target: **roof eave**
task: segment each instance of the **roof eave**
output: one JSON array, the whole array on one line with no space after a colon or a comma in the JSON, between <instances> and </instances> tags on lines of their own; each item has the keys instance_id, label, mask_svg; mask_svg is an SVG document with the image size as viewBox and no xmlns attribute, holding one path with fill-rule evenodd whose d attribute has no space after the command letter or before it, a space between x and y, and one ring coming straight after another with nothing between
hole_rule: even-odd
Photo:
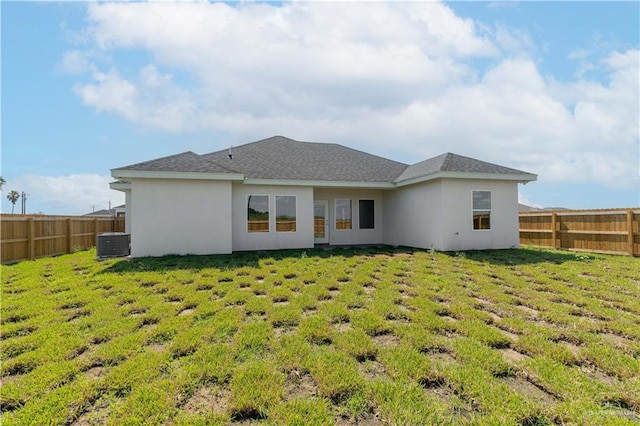
<instances>
[{"instance_id":1,"label":"roof eave","mask_svg":"<svg viewBox=\"0 0 640 426\"><path fill-rule=\"evenodd\" d=\"M195 180L215 180L238 181L244 181L244 175L237 173L217 173L195 172L182 172L160 171L144 171L138 170L112 169L111 172L112 177L120 179L142 178L153 179L172 179Z\"/></svg>"},{"instance_id":2,"label":"roof eave","mask_svg":"<svg viewBox=\"0 0 640 426\"><path fill-rule=\"evenodd\" d=\"M515 174L499 173L487 173L465 172L453 172L442 171L416 177L397 182L396 181L395 186L400 187L427 181L441 178L464 179L481 179L492 180L515 181L519 183L525 183L537 180L537 175L528 173Z\"/></svg>"},{"instance_id":3,"label":"roof eave","mask_svg":"<svg viewBox=\"0 0 640 426\"><path fill-rule=\"evenodd\" d=\"M124 191L131 190L131 183L129 182L115 181L117 182L111 182L109 185L112 190Z\"/></svg>"},{"instance_id":4,"label":"roof eave","mask_svg":"<svg viewBox=\"0 0 640 426\"><path fill-rule=\"evenodd\" d=\"M249 178L244 180L244 184L253 185L266 185L289 186L301 186L321 188L357 188L380 189L393 189L396 185L391 182L369 182L347 181L336 181L314 180L298 180L276 179L263 179Z\"/></svg>"}]
</instances>

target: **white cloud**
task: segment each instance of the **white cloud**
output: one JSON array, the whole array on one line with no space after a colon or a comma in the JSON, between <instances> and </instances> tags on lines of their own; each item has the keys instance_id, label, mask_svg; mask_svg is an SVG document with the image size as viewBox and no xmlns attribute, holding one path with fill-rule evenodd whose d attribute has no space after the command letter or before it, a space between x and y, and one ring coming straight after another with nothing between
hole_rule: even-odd
<instances>
[{"instance_id":1,"label":"white cloud","mask_svg":"<svg viewBox=\"0 0 640 426\"><path fill-rule=\"evenodd\" d=\"M173 83L171 74L160 74L154 65L148 65L140 70L139 74L135 80L130 81L122 77L117 70L113 68L107 72L93 72L94 84L76 84L73 89L86 105L95 107L98 112L113 112L119 114L132 121L138 122L162 129L169 132L183 130L195 113L190 94Z\"/></svg>"},{"instance_id":2,"label":"white cloud","mask_svg":"<svg viewBox=\"0 0 640 426\"><path fill-rule=\"evenodd\" d=\"M91 62L86 53L79 50L72 50L64 54L62 61L58 66L58 68L61 72L71 74L78 74L93 70L94 67Z\"/></svg>"},{"instance_id":3,"label":"white cloud","mask_svg":"<svg viewBox=\"0 0 640 426\"><path fill-rule=\"evenodd\" d=\"M124 203L124 194L110 189L108 183L114 180L109 176L94 174L78 174L59 176L43 176L30 174L17 177L7 182L6 188L14 188L19 191L27 193L27 213L34 213L76 215L88 213L92 211L108 208L109 201L113 207ZM3 194L3 212L11 212L11 205ZM16 203L16 213L20 212L21 200Z\"/></svg>"},{"instance_id":4,"label":"white cloud","mask_svg":"<svg viewBox=\"0 0 640 426\"><path fill-rule=\"evenodd\" d=\"M90 70L87 81L76 83L74 90L84 103L99 111L118 114L136 123L173 132L212 130L235 134L239 143L279 133L301 139L343 143L409 162L447 151L473 156L538 173L542 182L598 182L614 187L631 187L638 177L639 73L638 49L611 53L598 64L609 80L560 82L541 74L531 54L538 50L527 33L501 24L480 28L471 20L458 18L449 7L440 3L288 3L279 7L261 3L200 3L106 3L89 5L88 16L93 45L104 57L121 49L142 49L150 61L135 73L125 72L121 63L111 63L106 70L91 69L92 64L79 64ZM476 59L489 59L492 65L478 68ZM582 60L587 53L575 51L569 57Z\"/></svg>"}]
</instances>

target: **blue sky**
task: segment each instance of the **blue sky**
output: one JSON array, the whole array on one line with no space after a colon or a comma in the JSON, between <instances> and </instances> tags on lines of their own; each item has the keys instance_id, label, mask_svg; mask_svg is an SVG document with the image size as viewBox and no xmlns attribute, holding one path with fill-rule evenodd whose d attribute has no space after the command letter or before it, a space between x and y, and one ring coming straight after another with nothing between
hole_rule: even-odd
<instances>
[{"instance_id":1,"label":"blue sky","mask_svg":"<svg viewBox=\"0 0 640 426\"><path fill-rule=\"evenodd\" d=\"M28 192L28 213L81 214L124 202L121 194L108 188L109 169L188 150L205 153L278 134L302 140L340 143L409 164L449 151L539 174L539 181L520 187L521 201L532 205L577 208L631 207L640 205L639 102L639 2L615 2L283 3L166 3L2 2L2 176L8 181L4 189ZM12 211L3 194L2 212Z\"/></svg>"}]
</instances>

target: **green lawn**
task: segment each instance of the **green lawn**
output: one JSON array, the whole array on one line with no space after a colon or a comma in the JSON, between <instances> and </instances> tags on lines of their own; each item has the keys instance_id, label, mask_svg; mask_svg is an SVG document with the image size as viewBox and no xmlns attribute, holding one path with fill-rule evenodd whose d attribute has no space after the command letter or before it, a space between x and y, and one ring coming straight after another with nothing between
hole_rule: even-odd
<instances>
[{"instance_id":1,"label":"green lawn","mask_svg":"<svg viewBox=\"0 0 640 426\"><path fill-rule=\"evenodd\" d=\"M640 419L640 259L527 249L449 254L386 247L374 248L245 253L223 256L95 261L95 250L2 267L1 383L2 424L226 424L230 423L412 425L435 424L567 424L602 425L636 424Z\"/></svg>"}]
</instances>

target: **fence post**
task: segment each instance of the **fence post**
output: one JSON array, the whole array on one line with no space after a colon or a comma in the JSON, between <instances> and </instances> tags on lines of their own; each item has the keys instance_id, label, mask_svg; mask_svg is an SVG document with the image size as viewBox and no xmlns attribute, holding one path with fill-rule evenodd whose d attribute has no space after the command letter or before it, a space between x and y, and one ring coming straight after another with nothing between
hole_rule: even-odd
<instances>
[{"instance_id":1,"label":"fence post","mask_svg":"<svg viewBox=\"0 0 640 426\"><path fill-rule=\"evenodd\" d=\"M634 230L633 226L634 218L634 213L631 209L627 211L627 219L628 241L628 250L630 255L634 257Z\"/></svg>"},{"instance_id":2,"label":"fence post","mask_svg":"<svg viewBox=\"0 0 640 426\"><path fill-rule=\"evenodd\" d=\"M94 217L93 224L93 244L95 244L98 232L98 218L96 217Z\"/></svg>"},{"instance_id":3,"label":"fence post","mask_svg":"<svg viewBox=\"0 0 640 426\"><path fill-rule=\"evenodd\" d=\"M33 217L29 217L27 220L27 256L29 260L33 260L35 257L35 229L33 219Z\"/></svg>"},{"instance_id":4,"label":"fence post","mask_svg":"<svg viewBox=\"0 0 640 426\"><path fill-rule=\"evenodd\" d=\"M552 239L552 245L553 249L557 249L558 248L557 239L557 214L554 212L552 212L551 215Z\"/></svg>"},{"instance_id":5,"label":"fence post","mask_svg":"<svg viewBox=\"0 0 640 426\"><path fill-rule=\"evenodd\" d=\"M72 237L72 219L70 218L66 218L66 251L69 255L72 251L72 241L71 243Z\"/></svg>"}]
</instances>

